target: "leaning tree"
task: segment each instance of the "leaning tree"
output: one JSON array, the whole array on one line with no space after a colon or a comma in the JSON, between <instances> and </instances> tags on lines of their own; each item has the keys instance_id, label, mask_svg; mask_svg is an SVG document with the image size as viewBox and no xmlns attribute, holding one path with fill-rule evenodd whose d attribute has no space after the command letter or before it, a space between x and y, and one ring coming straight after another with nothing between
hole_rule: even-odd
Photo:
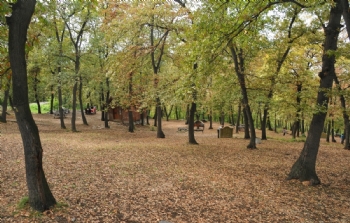
<instances>
[{"instance_id":1,"label":"leaning tree","mask_svg":"<svg viewBox=\"0 0 350 223\"><path fill-rule=\"evenodd\" d=\"M39 135L39 132L31 113L29 106L27 75L27 71L25 53L25 46L27 38L27 32L31 18L34 12L36 1L34 0L18 0L16 3L12 4L12 15L6 19L9 27L9 54L13 78L12 84L13 90L13 101L14 109L24 148L27 186L29 194L29 200L30 206L39 211L43 211L48 209L56 203L56 201L49 188L44 172L42 162L43 152Z\"/></svg>"},{"instance_id":2,"label":"leaning tree","mask_svg":"<svg viewBox=\"0 0 350 223\"><path fill-rule=\"evenodd\" d=\"M309 131L302 151L299 157L292 167L287 179L298 179L301 181L309 181L309 185L314 185L321 184L315 169L317 156L319 148L320 140L326 117L329 97L328 92L332 87L335 76L335 52L337 49L338 36L342 26L340 22L343 11L341 0L336 0L335 5L331 8L329 20L327 26L324 26L325 40L323 45L324 49L322 59L322 69L319 73L320 81L319 89L317 97L317 102L318 112L314 114L311 122Z\"/></svg>"}]
</instances>

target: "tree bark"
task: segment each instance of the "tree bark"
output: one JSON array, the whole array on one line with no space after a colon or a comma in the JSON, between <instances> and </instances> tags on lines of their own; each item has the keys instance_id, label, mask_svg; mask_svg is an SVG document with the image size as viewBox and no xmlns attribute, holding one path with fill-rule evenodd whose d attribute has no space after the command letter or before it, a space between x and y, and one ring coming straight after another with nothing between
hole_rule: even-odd
<instances>
[{"instance_id":1,"label":"tree bark","mask_svg":"<svg viewBox=\"0 0 350 223\"><path fill-rule=\"evenodd\" d=\"M54 95L55 94L51 93L50 98L50 114L53 114L54 107L53 109L54 103ZM50 87L52 93L54 90L54 85L52 85Z\"/></svg>"},{"instance_id":2,"label":"tree bark","mask_svg":"<svg viewBox=\"0 0 350 223\"><path fill-rule=\"evenodd\" d=\"M106 92L106 99L104 104L104 108L103 111L104 109L103 115L104 115L103 119L105 128L110 128L109 123L109 117L108 117L110 105L112 101L112 99L110 97L109 80L108 76L107 78L106 76L106 89L107 87Z\"/></svg>"},{"instance_id":3,"label":"tree bark","mask_svg":"<svg viewBox=\"0 0 350 223\"><path fill-rule=\"evenodd\" d=\"M59 45L59 61L57 64L56 70L58 77L58 87L57 85L58 101L59 105L58 108L60 116L60 123L61 129L66 129L66 127L64 121L63 101L62 100L62 88L61 69L62 71L61 63L61 59L63 56L63 42L65 30L65 25L60 35L57 24L55 19L54 21L55 31L56 40ZM51 97L51 102L50 109L53 110L54 94L52 94ZM55 72L51 72L54 74L55 74Z\"/></svg>"},{"instance_id":4,"label":"tree bark","mask_svg":"<svg viewBox=\"0 0 350 223\"><path fill-rule=\"evenodd\" d=\"M11 82L11 78L7 79L6 89L4 93L4 96L2 106L2 114L0 118L0 122L6 123L7 121L7 109L9 97L9 94Z\"/></svg>"},{"instance_id":5,"label":"tree bark","mask_svg":"<svg viewBox=\"0 0 350 223\"><path fill-rule=\"evenodd\" d=\"M264 116L262 124L264 126L262 129L262 138L263 140L267 140L266 133L266 124L267 118L268 112L270 108L270 100L272 100L274 94L274 90L276 83L276 79L281 70L282 66L288 55L291 49L292 45L293 42L298 38L302 36L302 34L293 38L292 37L292 28L295 21L300 10L296 8L295 9L293 13L294 13L290 21L290 23L288 27L288 36L289 42L288 40L288 45L282 56L282 57L277 60L277 65L275 74L272 77L271 84L267 98L268 98L268 102L265 104L264 111Z\"/></svg>"},{"instance_id":6,"label":"tree bark","mask_svg":"<svg viewBox=\"0 0 350 223\"><path fill-rule=\"evenodd\" d=\"M188 129L189 143L192 144L198 144L195 139L194 134L194 120L196 109L196 104L197 103L193 102L191 103L191 107L189 116Z\"/></svg>"},{"instance_id":7,"label":"tree bark","mask_svg":"<svg viewBox=\"0 0 350 223\"><path fill-rule=\"evenodd\" d=\"M236 125L236 133L240 132L239 131L240 122L241 114L241 103L239 103L238 107L238 111Z\"/></svg>"},{"instance_id":8,"label":"tree bark","mask_svg":"<svg viewBox=\"0 0 350 223\"><path fill-rule=\"evenodd\" d=\"M18 126L20 131L24 148L25 161L26 177L29 196L29 203L32 208L39 211L44 211L57 203L49 188L44 172L42 162L43 152L38 129L33 118L29 107L27 74L25 54L25 46L28 26L35 8L36 0L18 0L12 7L12 15L6 19L9 26L9 52L11 67L13 75L13 103Z\"/></svg>"},{"instance_id":9,"label":"tree bark","mask_svg":"<svg viewBox=\"0 0 350 223\"><path fill-rule=\"evenodd\" d=\"M85 30L84 29L87 24L87 23L90 18L89 13L90 15L90 10L91 9L87 8L87 15L81 26L79 30L72 30L73 28L69 26L67 19L68 18L63 18L65 23L65 25L69 32L70 39L74 47L74 51L75 55L74 59L70 58L74 61L75 65L74 71L76 76L75 77L73 89L73 109L71 122L72 124L72 131L75 132L77 131L75 122L76 120L76 116L77 90L79 94L78 98L83 122L86 125L88 125L86 118L84 114L84 109L82 101L82 77L80 73L79 74L80 69L81 47L81 43L83 34ZM69 18L75 14L75 12L68 17ZM76 32L77 35L74 35L73 32ZM78 85L79 82L79 87Z\"/></svg>"},{"instance_id":10,"label":"tree bark","mask_svg":"<svg viewBox=\"0 0 350 223\"><path fill-rule=\"evenodd\" d=\"M76 94L78 86L77 80L75 80L75 84L74 82L72 93L73 93L72 106L72 111L71 124L71 128L72 132L77 132L76 125L76 103L77 99Z\"/></svg>"},{"instance_id":11,"label":"tree bark","mask_svg":"<svg viewBox=\"0 0 350 223\"><path fill-rule=\"evenodd\" d=\"M140 115L141 122L141 126L144 126L144 111L142 108Z\"/></svg>"},{"instance_id":12,"label":"tree bark","mask_svg":"<svg viewBox=\"0 0 350 223\"><path fill-rule=\"evenodd\" d=\"M164 52L165 45L169 32L168 28L164 33L160 39L159 46L160 47L159 51L160 51L158 56L156 59L155 50L157 49L157 45L156 47L155 44L154 26L150 26L151 30L150 31L150 38L151 46L155 48L154 49L150 54L152 63L153 72L156 77L154 80L154 86L156 90L158 87L158 75L160 68L162 59ZM158 94L156 99L157 119L157 138L165 138L165 135L162 129L162 111L161 102ZM152 25L154 22L154 16L152 19Z\"/></svg>"},{"instance_id":13,"label":"tree bark","mask_svg":"<svg viewBox=\"0 0 350 223\"><path fill-rule=\"evenodd\" d=\"M104 96L103 86L103 82L101 82L101 86L100 99L101 116L101 121L105 121L105 107L106 107L105 103L106 103Z\"/></svg>"},{"instance_id":14,"label":"tree bark","mask_svg":"<svg viewBox=\"0 0 350 223\"><path fill-rule=\"evenodd\" d=\"M39 114L41 114L41 109L39 97L38 92L38 83L39 85L38 73L40 69L36 68L38 69L35 69L33 73L34 77L34 85L33 87L35 100L37 104L38 115Z\"/></svg>"},{"instance_id":15,"label":"tree bark","mask_svg":"<svg viewBox=\"0 0 350 223\"><path fill-rule=\"evenodd\" d=\"M225 114L222 110L221 112L220 115L220 123L223 127L225 123Z\"/></svg>"},{"instance_id":16,"label":"tree bark","mask_svg":"<svg viewBox=\"0 0 350 223\"><path fill-rule=\"evenodd\" d=\"M330 142L331 127L331 120L329 120L327 124L327 129L326 142Z\"/></svg>"},{"instance_id":17,"label":"tree bark","mask_svg":"<svg viewBox=\"0 0 350 223\"><path fill-rule=\"evenodd\" d=\"M176 120L179 120L179 113L178 106L175 106L175 116Z\"/></svg>"},{"instance_id":18,"label":"tree bark","mask_svg":"<svg viewBox=\"0 0 350 223\"><path fill-rule=\"evenodd\" d=\"M334 119L332 119L331 124L331 132L332 142L336 142L334 131Z\"/></svg>"},{"instance_id":19,"label":"tree bark","mask_svg":"<svg viewBox=\"0 0 350 223\"><path fill-rule=\"evenodd\" d=\"M61 129L66 129L66 127L64 121L64 112L62 107L63 107L62 95L61 84L61 80L59 80L59 84L60 83L58 87L58 99L59 105L60 121Z\"/></svg>"},{"instance_id":20,"label":"tree bark","mask_svg":"<svg viewBox=\"0 0 350 223\"><path fill-rule=\"evenodd\" d=\"M82 98L82 89L83 85L82 80L83 82L81 74L79 74L79 91L78 96L80 108L82 119L84 125L88 125L87 120L84 113L84 108ZM79 63L80 64L80 61L79 59ZM81 66L79 65L79 67Z\"/></svg>"},{"instance_id":21,"label":"tree bark","mask_svg":"<svg viewBox=\"0 0 350 223\"><path fill-rule=\"evenodd\" d=\"M168 113L165 105L164 108L164 109L166 117L166 121L169 121L170 116L172 112L174 106L172 104Z\"/></svg>"},{"instance_id":22,"label":"tree bark","mask_svg":"<svg viewBox=\"0 0 350 223\"><path fill-rule=\"evenodd\" d=\"M267 114L267 128L269 131L273 131L275 129L272 128L269 114Z\"/></svg>"},{"instance_id":23,"label":"tree bark","mask_svg":"<svg viewBox=\"0 0 350 223\"><path fill-rule=\"evenodd\" d=\"M256 149L256 141L255 143L256 136L253 117L252 116L252 112L251 112L249 103L247 90L245 80L245 74L244 76L245 69L243 53L243 49L238 49L234 46L232 42L229 42L228 46L230 50L235 66L236 75L237 75L239 81L242 97L242 102L244 111L247 116L246 116L248 123L246 121L245 125L245 129L247 129L248 128L247 124L249 124L249 128L250 132L251 135L250 142L247 146L247 148L252 149Z\"/></svg>"},{"instance_id":24,"label":"tree bark","mask_svg":"<svg viewBox=\"0 0 350 223\"><path fill-rule=\"evenodd\" d=\"M190 106L191 105L187 104L186 109L186 120L185 124L188 125L189 121L190 111Z\"/></svg>"},{"instance_id":25,"label":"tree bark","mask_svg":"<svg viewBox=\"0 0 350 223\"><path fill-rule=\"evenodd\" d=\"M146 116L147 114L146 119L146 125L150 125L149 120L150 111L148 108L146 111Z\"/></svg>"},{"instance_id":26,"label":"tree bark","mask_svg":"<svg viewBox=\"0 0 350 223\"><path fill-rule=\"evenodd\" d=\"M212 109L210 109L209 118L209 125L210 123L209 128L209 129L213 129L212 124Z\"/></svg>"},{"instance_id":27,"label":"tree bark","mask_svg":"<svg viewBox=\"0 0 350 223\"><path fill-rule=\"evenodd\" d=\"M154 115L153 117L154 121L154 126L157 127L157 115L158 111L157 106L156 104Z\"/></svg>"},{"instance_id":28,"label":"tree bark","mask_svg":"<svg viewBox=\"0 0 350 223\"><path fill-rule=\"evenodd\" d=\"M337 44L339 32L341 29L340 21L343 10L341 0L336 0L334 7L331 8L328 26L324 28L325 33L324 50L324 54L322 57L322 69L319 75L320 79L320 85L317 97L317 106L328 108L328 99L327 91L332 88L333 80L335 77L335 56L333 52L337 50ZM309 185L316 185L321 183L316 173L315 167L319 146L321 136L327 112L322 110L313 115L306 141L299 157L292 167L288 175L287 179L298 179L301 181L309 181Z\"/></svg>"},{"instance_id":29,"label":"tree bark","mask_svg":"<svg viewBox=\"0 0 350 223\"><path fill-rule=\"evenodd\" d=\"M131 133L135 132L134 131L134 127L133 114L132 110L130 108L129 107L128 113L129 127L128 131Z\"/></svg>"},{"instance_id":30,"label":"tree bark","mask_svg":"<svg viewBox=\"0 0 350 223\"><path fill-rule=\"evenodd\" d=\"M156 106L157 112L157 138L165 138L165 134L163 133L162 126L162 111L160 99L157 97L156 101L157 103L157 108Z\"/></svg>"},{"instance_id":31,"label":"tree bark","mask_svg":"<svg viewBox=\"0 0 350 223\"><path fill-rule=\"evenodd\" d=\"M349 119L349 115L347 114L346 105L346 100L343 94L340 94L340 99L342 111L344 127L344 137L341 141L342 145L344 142L344 149L350 149L349 131L348 131L350 126ZM342 91L338 77L337 78L336 74L334 80L336 85L339 92L343 92Z\"/></svg>"}]
</instances>

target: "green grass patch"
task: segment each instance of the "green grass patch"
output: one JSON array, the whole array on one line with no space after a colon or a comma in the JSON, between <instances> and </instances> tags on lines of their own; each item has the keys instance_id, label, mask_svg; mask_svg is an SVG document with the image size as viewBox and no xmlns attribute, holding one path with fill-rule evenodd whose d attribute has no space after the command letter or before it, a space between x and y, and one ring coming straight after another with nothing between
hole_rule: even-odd
<instances>
[{"instance_id":1,"label":"green grass patch","mask_svg":"<svg viewBox=\"0 0 350 223\"><path fill-rule=\"evenodd\" d=\"M50 104L47 102L42 103L40 105L42 115L43 114L48 113L50 110ZM32 113L38 113L38 108L37 103L31 103L30 105L30 109Z\"/></svg>"},{"instance_id":2,"label":"green grass patch","mask_svg":"<svg viewBox=\"0 0 350 223\"><path fill-rule=\"evenodd\" d=\"M54 208L55 209L62 209L69 206L69 205L63 202L57 202L57 203Z\"/></svg>"},{"instance_id":3,"label":"green grass patch","mask_svg":"<svg viewBox=\"0 0 350 223\"><path fill-rule=\"evenodd\" d=\"M21 210L29 206L29 197L26 196L22 198L21 199L17 205L17 209Z\"/></svg>"}]
</instances>

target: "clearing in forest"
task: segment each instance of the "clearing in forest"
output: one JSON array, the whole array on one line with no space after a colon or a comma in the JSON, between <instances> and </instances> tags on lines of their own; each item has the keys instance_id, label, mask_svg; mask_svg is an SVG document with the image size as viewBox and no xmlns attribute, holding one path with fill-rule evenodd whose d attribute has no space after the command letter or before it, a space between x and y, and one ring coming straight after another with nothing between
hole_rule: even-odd
<instances>
[{"instance_id":1,"label":"clearing in forest","mask_svg":"<svg viewBox=\"0 0 350 223\"><path fill-rule=\"evenodd\" d=\"M0 126L0 222L158 222L162 220L174 223L187 222L350 222L350 176L350 151L343 150L338 138L338 143L327 143L322 139L316 169L323 184L315 187L306 186L297 181L284 181L286 176L299 154L303 146L303 142L292 142L290 136L268 132L269 139L257 145L259 150L246 150L247 140L242 139L243 133L235 134L233 138L217 138L218 123L214 123L214 130L209 130L207 123L204 132L194 132L198 145L189 145L187 133L177 131L179 127L184 126L184 121L163 121L163 128L166 138L157 140L153 126L136 126L135 133L128 133L128 127L115 122L110 123L111 129L105 129L99 114L87 116L89 126L84 126L79 118L77 122L77 134L70 131L70 117L65 119L67 130L61 130L59 120L48 114L34 115L39 130L44 152L44 169L52 191L59 205L51 210L39 215L26 206L22 209L18 208L18 202L27 195L23 155L22 141L13 115L8 117L9 122Z\"/></svg>"}]
</instances>

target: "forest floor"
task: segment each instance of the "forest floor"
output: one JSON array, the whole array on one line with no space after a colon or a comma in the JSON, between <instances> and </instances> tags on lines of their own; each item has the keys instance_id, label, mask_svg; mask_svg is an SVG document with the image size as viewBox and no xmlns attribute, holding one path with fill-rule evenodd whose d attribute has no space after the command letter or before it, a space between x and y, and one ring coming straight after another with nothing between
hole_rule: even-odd
<instances>
[{"instance_id":1,"label":"forest floor","mask_svg":"<svg viewBox=\"0 0 350 223\"><path fill-rule=\"evenodd\" d=\"M58 203L55 207L41 214L32 210L27 206L19 205L27 195L22 141L13 115L8 116L8 123L0 125L0 222L144 222L157 223L163 221L174 223L189 222L193 223L230 222L350 222L350 151L344 150L340 143L327 143L322 139L316 167L317 172L322 184L318 186L308 186L296 180L285 181L287 174L299 155L303 146L303 142L293 142L290 136L268 132L268 140L258 144L258 150L245 149L249 141L242 139L244 133L234 134L234 138L217 138L218 123L213 124L214 129L209 130L207 122L204 132L195 132L195 137L199 145L188 145L188 133L177 132L178 127L185 126L184 121L163 121L163 128L166 138L158 139L152 126L137 126L135 133L129 133L127 127L115 122L110 122L110 129L105 129L99 114L87 116L89 126L84 126L78 117L77 124L78 133L70 132L70 115L65 120L67 130L61 130L59 120L48 114L34 115L39 130L44 152L43 160L45 173L51 189Z\"/></svg>"}]
</instances>

